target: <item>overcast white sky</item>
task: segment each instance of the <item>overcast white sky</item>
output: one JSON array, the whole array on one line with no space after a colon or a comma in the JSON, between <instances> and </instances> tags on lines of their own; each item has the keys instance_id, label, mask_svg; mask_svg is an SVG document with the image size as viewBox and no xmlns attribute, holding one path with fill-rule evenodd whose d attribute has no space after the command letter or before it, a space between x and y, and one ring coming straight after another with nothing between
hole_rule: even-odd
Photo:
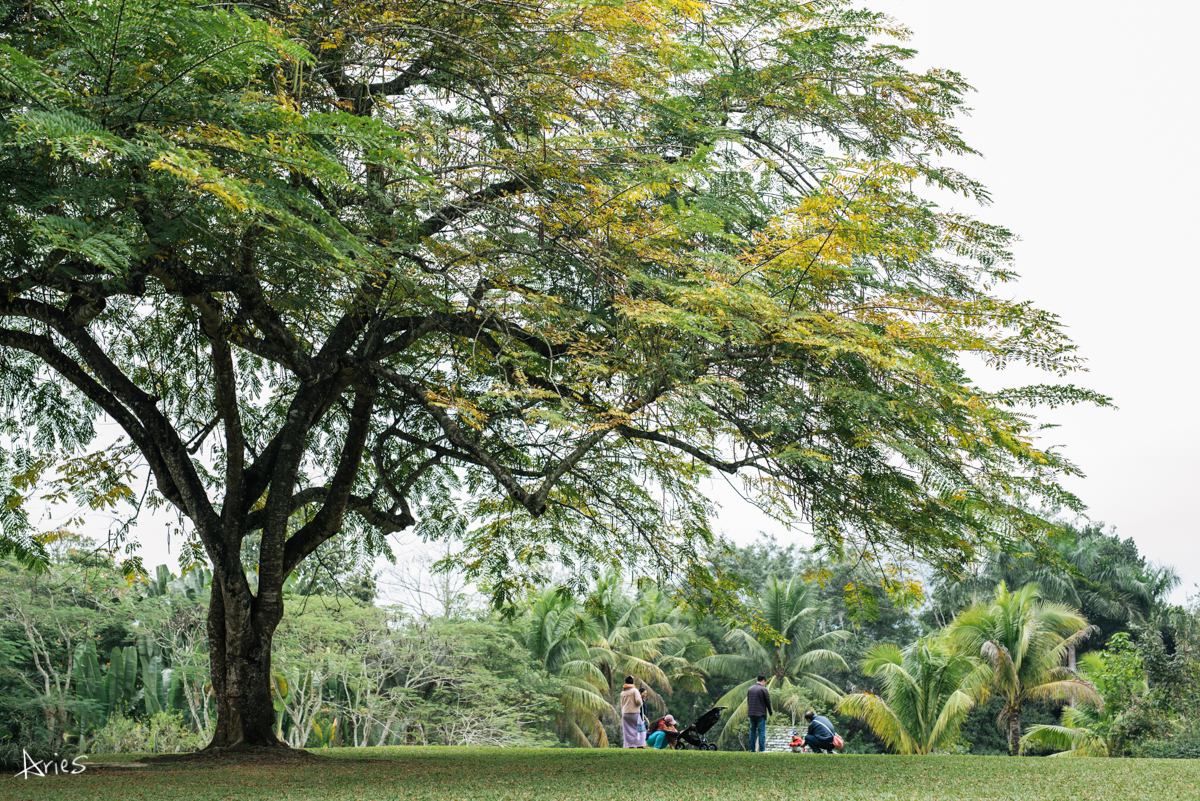
<instances>
[{"instance_id":1,"label":"overcast white sky","mask_svg":"<svg viewBox=\"0 0 1200 801\"><path fill-rule=\"evenodd\" d=\"M974 113L959 122L967 142L984 155L959 164L991 189L993 203L979 215L1020 235L1015 265L1022 278L1010 295L1058 313L1091 370L1070 380L1112 396L1119 410L1082 408L1042 411L1040 419L1061 425L1045 434L1088 474L1065 484L1088 504L1090 518L1115 526L1120 537L1132 537L1149 560L1174 565L1185 581L1172 598L1181 603L1199 581L1200 415L1197 411L1200 279L1195 233L1200 229L1200 157L1197 153L1200 73L1195 33L1200 27L1200 3L1172 0L1144 3L1065 0L974 2L967 0L865 0L864 6L889 13L912 30L918 65L956 70L978 91L968 99ZM722 526L738 540L771 522L729 503ZM998 377L1003 385L1048 381L1041 373L1007 370ZM999 385L996 375L976 376L985 388Z\"/></svg>"},{"instance_id":2,"label":"overcast white sky","mask_svg":"<svg viewBox=\"0 0 1200 801\"><path fill-rule=\"evenodd\" d=\"M1176 566L1185 582L1173 599L1180 603L1200 580L1200 557L1196 543L1200 440L1195 363L1200 339L1193 307L1200 298L1200 277L1192 234L1198 228L1200 171L1195 148L1200 61L1196 56L1195 31L1200 29L1200 3L1171 0L1139 4L1068 0L969 2L958 0L866 0L866 6L889 13L913 29L919 64L959 70L978 91L969 100L974 115L960 121L968 142L984 154L961 165L991 188L994 202L981 215L1015 231L1022 239L1015 252L1022 279L1010 293L1059 314L1090 365L1090 372L1071 380L1112 396L1120 410L1070 409L1043 412L1043 419L1061 425L1046 435L1086 471L1088 478L1066 482L1089 505L1091 518L1117 527L1118 535L1134 538L1147 558ZM718 526L740 542L779 528L723 491L725 508ZM147 519L136 531L147 540L146 563L176 562L178 551L168 557L159 526ZM1046 380L1042 375L1011 371L1000 377L1004 386ZM979 375L979 384L997 386L997 377Z\"/></svg>"}]
</instances>

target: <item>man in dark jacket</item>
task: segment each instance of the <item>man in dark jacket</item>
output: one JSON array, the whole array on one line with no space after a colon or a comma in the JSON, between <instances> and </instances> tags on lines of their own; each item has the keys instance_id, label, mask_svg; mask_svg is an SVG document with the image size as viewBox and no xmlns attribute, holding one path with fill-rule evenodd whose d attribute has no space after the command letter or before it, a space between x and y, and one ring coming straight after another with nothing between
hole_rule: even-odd
<instances>
[{"instance_id":1,"label":"man in dark jacket","mask_svg":"<svg viewBox=\"0 0 1200 801\"><path fill-rule=\"evenodd\" d=\"M760 747L756 750L765 752L766 748L766 720L773 712L769 691L765 685L767 676L760 674L757 678L757 683L750 687L747 694L747 713L750 722L749 749L752 753L756 749L756 739Z\"/></svg>"},{"instance_id":2,"label":"man in dark jacket","mask_svg":"<svg viewBox=\"0 0 1200 801\"><path fill-rule=\"evenodd\" d=\"M835 733L833 725L828 718L815 714L812 710L805 712L805 718L809 725L803 742L815 753L836 753L833 740Z\"/></svg>"}]
</instances>

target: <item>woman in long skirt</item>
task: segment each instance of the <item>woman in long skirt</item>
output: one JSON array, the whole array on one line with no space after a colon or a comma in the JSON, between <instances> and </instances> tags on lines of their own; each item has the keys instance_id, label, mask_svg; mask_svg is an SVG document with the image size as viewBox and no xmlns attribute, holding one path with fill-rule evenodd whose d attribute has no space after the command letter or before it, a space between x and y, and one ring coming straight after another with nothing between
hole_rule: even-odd
<instances>
[{"instance_id":1,"label":"woman in long skirt","mask_svg":"<svg viewBox=\"0 0 1200 801\"><path fill-rule=\"evenodd\" d=\"M640 746L638 729L638 725L641 715L641 696L634 684L634 678L630 675L625 678L620 698L622 718L622 745L626 748L635 748Z\"/></svg>"}]
</instances>

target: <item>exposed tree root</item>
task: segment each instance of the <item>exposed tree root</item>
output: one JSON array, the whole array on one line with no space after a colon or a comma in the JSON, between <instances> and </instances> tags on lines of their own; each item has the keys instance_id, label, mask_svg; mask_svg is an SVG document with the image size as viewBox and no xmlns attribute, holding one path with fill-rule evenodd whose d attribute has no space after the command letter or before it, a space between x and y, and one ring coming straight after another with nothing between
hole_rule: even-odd
<instances>
[{"instance_id":1,"label":"exposed tree root","mask_svg":"<svg viewBox=\"0 0 1200 801\"><path fill-rule=\"evenodd\" d=\"M282 762L286 763L305 762L320 759L315 755L303 749L294 749L282 743L275 745L249 746L239 743L228 747L218 746L210 746L195 752L175 754L165 754L147 758L141 761L152 764L189 764L224 761L240 763L269 763Z\"/></svg>"}]
</instances>

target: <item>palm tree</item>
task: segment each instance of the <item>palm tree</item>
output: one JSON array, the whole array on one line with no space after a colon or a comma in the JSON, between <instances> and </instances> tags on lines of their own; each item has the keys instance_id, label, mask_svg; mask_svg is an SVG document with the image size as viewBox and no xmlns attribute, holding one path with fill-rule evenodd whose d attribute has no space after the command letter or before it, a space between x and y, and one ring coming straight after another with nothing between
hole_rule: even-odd
<instances>
[{"instance_id":1,"label":"palm tree","mask_svg":"<svg viewBox=\"0 0 1200 801\"><path fill-rule=\"evenodd\" d=\"M1053 543L1060 562L1049 563L1034 555L990 554L976 577L943 585L935 593L935 605L943 610L955 611L986 596L1000 580L1012 588L1034 582L1041 587L1043 598L1076 608L1092 622L1100 624L1105 634L1132 624L1146 624L1170 592L1181 582L1174 568L1146 564L1114 536L1104 534L1097 528L1087 528L1070 538L1058 538ZM1075 669L1075 648L1070 646L1067 653L1067 666Z\"/></svg>"},{"instance_id":2,"label":"palm tree","mask_svg":"<svg viewBox=\"0 0 1200 801\"><path fill-rule=\"evenodd\" d=\"M665 674L673 690L702 694L706 692L705 672L698 667L698 662L714 653L714 649L709 639L697 633L693 627L686 622L686 616L681 607L671 602L655 585L650 585L641 591L638 601L643 624L667 624L671 635L661 643L661 653L655 661Z\"/></svg>"},{"instance_id":3,"label":"palm tree","mask_svg":"<svg viewBox=\"0 0 1200 801\"><path fill-rule=\"evenodd\" d=\"M563 680L559 701L560 710L555 715L555 724L572 743L580 747L607 747L608 742L601 718L614 710L607 699L609 689L608 680L594 663L588 641L599 637L599 625L575 600L551 587L543 591L530 610L527 625L526 646L547 672Z\"/></svg>"},{"instance_id":4,"label":"palm tree","mask_svg":"<svg viewBox=\"0 0 1200 801\"><path fill-rule=\"evenodd\" d=\"M839 689L819 672L828 669L848 670L845 660L830 648L850 635L848 631L837 629L825 630L822 607L818 600L816 585L805 582L797 575L784 584L772 573L762 594L752 599L751 607L765 628L761 630L733 629L725 637L740 653L712 655L699 661L698 667L709 672L731 677L749 677L718 700L717 705L732 708L718 742L724 746L741 729L747 715L746 694L758 673L768 675L767 685L776 704L793 715L811 699L834 703L842 697Z\"/></svg>"},{"instance_id":5,"label":"palm tree","mask_svg":"<svg viewBox=\"0 0 1200 801\"><path fill-rule=\"evenodd\" d=\"M1112 754L1112 740L1101 731L1106 721L1102 709L1087 704L1075 707L1063 707L1061 725L1041 724L1031 726L1026 734L1019 739L1022 753L1033 749L1058 751L1051 756L1090 757L1106 757Z\"/></svg>"},{"instance_id":6,"label":"palm tree","mask_svg":"<svg viewBox=\"0 0 1200 801\"><path fill-rule=\"evenodd\" d=\"M584 608L596 623L596 631L588 640L590 658L606 679L610 699L615 703L624 676L632 674L649 693L650 702L660 709L665 707L661 694L671 695L672 691L671 679L659 663L666 653L678 651L675 627L667 622L654 620L648 615L649 609L641 600L630 597L619 577L612 573L599 579L584 602Z\"/></svg>"},{"instance_id":7,"label":"palm tree","mask_svg":"<svg viewBox=\"0 0 1200 801\"><path fill-rule=\"evenodd\" d=\"M892 644L881 644L870 650L862 662L864 674L879 677L883 686L883 697L867 692L844 696L838 706L839 711L864 721L891 750L900 754L928 754L934 751L947 749L955 743L968 713L986 688L992 674L990 666L975 658L950 648L943 637L921 639L903 650Z\"/></svg>"},{"instance_id":8,"label":"palm tree","mask_svg":"<svg viewBox=\"0 0 1200 801\"><path fill-rule=\"evenodd\" d=\"M1063 709L1061 725L1044 724L1032 726L1020 740L1022 752L1033 748L1059 751L1053 756L1104 757L1114 754L1121 745L1115 725L1116 719L1124 710L1118 700L1123 694L1126 700L1132 700L1131 695L1144 693L1148 688L1144 679L1138 680L1133 687L1120 687L1118 681L1111 681L1106 669L1107 656L1102 653L1092 652L1082 656L1079 661L1079 674L1094 685L1098 694L1103 701L1087 702Z\"/></svg>"},{"instance_id":9,"label":"palm tree","mask_svg":"<svg viewBox=\"0 0 1200 801\"><path fill-rule=\"evenodd\" d=\"M996 588L994 601L978 603L958 614L947 630L949 638L969 654L979 654L990 667L992 674L991 689L1004 699L1005 704L998 721L1006 730L1011 755L1020 751L1021 717L1025 704L1034 700L1087 700L1096 698L1095 688L1062 664L1067 651L1096 631L1076 609L1063 604L1044 600L1037 584L1029 584L1011 593L1002 581Z\"/></svg>"}]
</instances>

